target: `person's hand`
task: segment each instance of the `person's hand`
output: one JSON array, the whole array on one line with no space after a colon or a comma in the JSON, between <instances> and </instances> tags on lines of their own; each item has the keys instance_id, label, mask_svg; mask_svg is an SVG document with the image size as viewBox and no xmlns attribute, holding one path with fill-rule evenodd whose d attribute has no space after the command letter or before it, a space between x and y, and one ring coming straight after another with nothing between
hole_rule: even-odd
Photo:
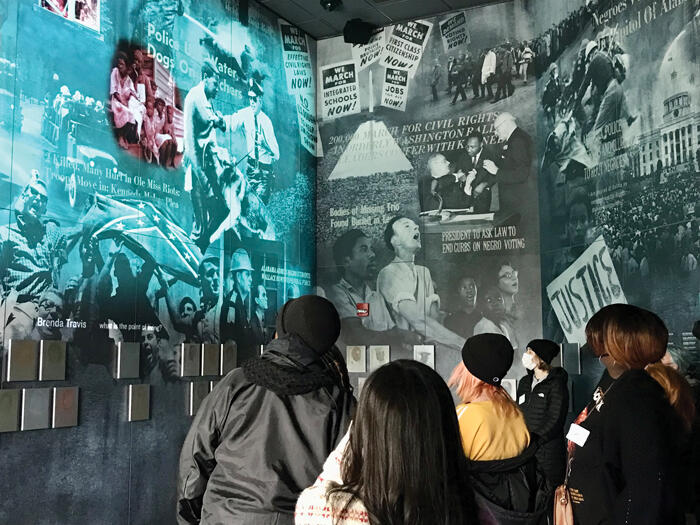
<instances>
[{"instance_id":1,"label":"person's hand","mask_svg":"<svg viewBox=\"0 0 700 525\"><path fill-rule=\"evenodd\" d=\"M216 124L218 128L222 130L222 131L226 131L226 122L224 118L221 114L217 112L218 120Z\"/></svg>"},{"instance_id":2,"label":"person's hand","mask_svg":"<svg viewBox=\"0 0 700 525\"><path fill-rule=\"evenodd\" d=\"M154 274L160 286L160 290L157 292L163 294L167 293L168 288L168 284L159 266L156 266L154 270Z\"/></svg>"},{"instance_id":3,"label":"person's hand","mask_svg":"<svg viewBox=\"0 0 700 525\"><path fill-rule=\"evenodd\" d=\"M498 168L495 163L491 160L487 159L483 161L483 166L486 171L492 175L494 175L498 172Z\"/></svg>"},{"instance_id":4,"label":"person's hand","mask_svg":"<svg viewBox=\"0 0 700 525\"><path fill-rule=\"evenodd\" d=\"M394 329L399 337L402 343L408 345L422 344L424 341L424 337L419 333L407 330L400 329L395 327Z\"/></svg>"},{"instance_id":5,"label":"person's hand","mask_svg":"<svg viewBox=\"0 0 700 525\"><path fill-rule=\"evenodd\" d=\"M479 184L474 188L474 195L478 196L479 195L487 188L487 184L484 182L483 182Z\"/></svg>"},{"instance_id":6,"label":"person's hand","mask_svg":"<svg viewBox=\"0 0 700 525\"><path fill-rule=\"evenodd\" d=\"M465 183L464 190L465 194L469 195L470 197L472 194L472 188L471 186L476 177L476 172L475 170L471 170L467 176Z\"/></svg>"}]
</instances>

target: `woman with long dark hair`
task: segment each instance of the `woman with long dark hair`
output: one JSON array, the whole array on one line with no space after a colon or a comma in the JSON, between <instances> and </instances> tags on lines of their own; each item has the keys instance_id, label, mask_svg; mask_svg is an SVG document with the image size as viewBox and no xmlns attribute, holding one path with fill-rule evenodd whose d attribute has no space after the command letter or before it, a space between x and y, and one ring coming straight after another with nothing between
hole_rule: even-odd
<instances>
[{"instance_id":1,"label":"woman with long dark hair","mask_svg":"<svg viewBox=\"0 0 700 525\"><path fill-rule=\"evenodd\" d=\"M568 433L569 467L567 484L575 523L582 525L605 523L629 523L637 525L683 523L682 510L678 505L679 439L681 427L662 387L645 371L645 367L660 360L666 351L668 332L662 320L651 312L632 305L614 304L603 308L591 317L586 327L586 341L607 371L593 395L591 402L577 418Z\"/></svg>"},{"instance_id":2,"label":"woman with long dark hair","mask_svg":"<svg viewBox=\"0 0 700 525\"><path fill-rule=\"evenodd\" d=\"M398 360L379 368L368 379L363 388L354 422L346 438L328 459L321 474L314 485L303 492L297 503L295 525L348 525L358 523L377 525L459 525L477 523L464 453L461 444L458 424L451 395L442 378L428 366L412 360Z\"/></svg>"}]
</instances>

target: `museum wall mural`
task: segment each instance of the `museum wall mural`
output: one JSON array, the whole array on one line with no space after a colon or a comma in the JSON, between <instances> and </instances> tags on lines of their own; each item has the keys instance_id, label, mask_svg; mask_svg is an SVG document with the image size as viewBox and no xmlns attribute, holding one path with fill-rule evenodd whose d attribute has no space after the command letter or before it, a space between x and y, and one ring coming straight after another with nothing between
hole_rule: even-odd
<instances>
[{"instance_id":1,"label":"museum wall mural","mask_svg":"<svg viewBox=\"0 0 700 525\"><path fill-rule=\"evenodd\" d=\"M459 350L466 337L485 331L504 333L516 349L516 359L504 385L510 389L525 372L518 358L531 338L545 336L563 344L560 360L574 380L573 408L584 400L603 369L587 352L579 352L587 319L602 306L616 302L630 302L659 313L670 328L672 352L686 369L698 361L697 342L689 331L699 316L698 176L700 125L698 121L698 2L613 1L559 2L541 0L508 2L397 24L377 31L367 46L353 46L338 38L318 42L317 102L321 145L317 180L318 280L320 290L336 304L344 320L341 338L357 384L376 366L391 358L416 357L433 365L446 379L460 359Z\"/></svg>"},{"instance_id":2,"label":"museum wall mural","mask_svg":"<svg viewBox=\"0 0 700 525\"><path fill-rule=\"evenodd\" d=\"M571 377L572 412L585 401L603 368L581 347L585 322L604 304L629 302L658 312L670 328L672 357L692 379L700 364L697 342L689 330L700 315L698 52L699 0L515 0L377 28L368 45L354 46L338 38L316 41L254 2L243 12L237 0L10 0L0 4L0 344L0 446L4 453L0 490L13 505L0 508L0 522L38 523L35 494L41 491L46 523L160 523L173 519L177 457L193 412L222 374L256 354L274 332L275 311L288 299L308 292L326 296L336 305L342 320L340 346L358 392L370 371L393 359L421 359L448 379L467 337L482 332L504 333L516 349L514 364L502 386L512 391L524 372L519 357L530 339L544 336L563 344L560 361Z\"/></svg>"},{"instance_id":3,"label":"museum wall mural","mask_svg":"<svg viewBox=\"0 0 700 525\"><path fill-rule=\"evenodd\" d=\"M172 520L178 454L193 411L214 382L231 367L259 353L260 346L273 336L276 311L287 299L312 291L315 262L315 193L316 149L314 69L315 42L293 26L253 2L245 13L234 0L82 0L11 0L0 5L0 244L1 338L4 350L0 403L11 408L0 425L0 441L4 454L0 490L13 505L0 508L0 523L37 523L35 494L41 490L45 519L75 523L164 523ZM19 478L35 480L35 484L15 483Z\"/></svg>"},{"instance_id":4,"label":"museum wall mural","mask_svg":"<svg viewBox=\"0 0 700 525\"><path fill-rule=\"evenodd\" d=\"M536 75L532 42L535 35L525 5L510 2L398 24L377 31L367 46L351 46L340 38L318 41L317 103L322 153L318 163L317 196L318 283L323 293L334 302L343 319L342 345L368 345L373 365L383 362L373 358L378 351L386 359L413 357L432 364L446 379L459 360L465 338L481 332L501 332L520 350L541 332L538 200L536 145ZM349 351L349 368L359 380L369 371L362 357L358 366ZM524 369L518 364L508 376L515 379Z\"/></svg>"}]
</instances>

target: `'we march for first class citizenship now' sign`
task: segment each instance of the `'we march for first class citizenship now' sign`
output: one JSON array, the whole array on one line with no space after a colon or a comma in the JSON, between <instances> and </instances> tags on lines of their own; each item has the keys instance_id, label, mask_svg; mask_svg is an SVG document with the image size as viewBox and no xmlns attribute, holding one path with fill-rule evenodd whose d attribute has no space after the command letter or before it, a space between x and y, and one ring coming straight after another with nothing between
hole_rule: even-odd
<instances>
[{"instance_id":1,"label":"'we march for first class citizenship now' sign","mask_svg":"<svg viewBox=\"0 0 700 525\"><path fill-rule=\"evenodd\" d=\"M412 77L415 72L422 56L424 50L427 44L428 39L433 23L423 20L414 21L396 24L393 28L391 35L385 47L380 59L380 65L391 68L409 71Z\"/></svg>"}]
</instances>

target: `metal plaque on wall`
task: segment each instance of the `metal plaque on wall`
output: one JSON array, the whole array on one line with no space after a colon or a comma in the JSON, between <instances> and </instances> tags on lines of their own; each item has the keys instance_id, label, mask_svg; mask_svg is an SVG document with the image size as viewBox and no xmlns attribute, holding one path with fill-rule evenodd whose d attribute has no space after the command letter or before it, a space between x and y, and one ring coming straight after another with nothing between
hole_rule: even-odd
<instances>
[{"instance_id":1,"label":"metal plaque on wall","mask_svg":"<svg viewBox=\"0 0 700 525\"><path fill-rule=\"evenodd\" d=\"M37 377L38 349L38 345L37 341L29 340L10 340L8 347L7 370L6 381L35 381Z\"/></svg>"},{"instance_id":2,"label":"metal plaque on wall","mask_svg":"<svg viewBox=\"0 0 700 525\"><path fill-rule=\"evenodd\" d=\"M188 415L193 416L195 415L205 397L208 395L210 385L208 381L196 381L189 384L188 407Z\"/></svg>"},{"instance_id":3,"label":"metal plaque on wall","mask_svg":"<svg viewBox=\"0 0 700 525\"><path fill-rule=\"evenodd\" d=\"M39 362L39 381L48 381L50 380L61 381L65 380L66 366L66 343L62 341L44 340L40 341Z\"/></svg>"},{"instance_id":4,"label":"metal plaque on wall","mask_svg":"<svg viewBox=\"0 0 700 525\"><path fill-rule=\"evenodd\" d=\"M140 344L133 342L118 342L114 348L115 353L114 364L114 378L119 379L139 378L140 356Z\"/></svg>"},{"instance_id":5,"label":"metal plaque on wall","mask_svg":"<svg viewBox=\"0 0 700 525\"><path fill-rule=\"evenodd\" d=\"M0 432L11 432L19 430L19 418L20 396L21 390L17 389L0 389Z\"/></svg>"},{"instance_id":6,"label":"metal plaque on wall","mask_svg":"<svg viewBox=\"0 0 700 525\"><path fill-rule=\"evenodd\" d=\"M201 371L200 367L202 346L197 343L183 343L181 353L181 376L199 376Z\"/></svg>"},{"instance_id":7,"label":"metal plaque on wall","mask_svg":"<svg viewBox=\"0 0 700 525\"><path fill-rule=\"evenodd\" d=\"M51 388L37 388L35 389L22 389L22 396L21 431L49 428Z\"/></svg>"},{"instance_id":8,"label":"metal plaque on wall","mask_svg":"<svg viewBox=\"0 0 700 525\"><path fill-rule=\"evenodd\" d=\"M52 428L60 428L77 426L78 422L78 407L79 391L78 387L54 387L52 418Z\"/></svg>"},{"instance_id":9,"label":"metal plaque on wall","mask_svg":"<svg viewBox=\"0 0 700 525\"><path fill-rule=\"evenodd\" d=\"M233 341L228 341L221 346L220 375L225 375L232 370L237 367L237 344Z\"/></svg>"},{"instance_id":10,"label":"metal plaque on wall","mask_svg":"<svg viewBox=\"0 0 700 525\"><path fill-rule=\"evenodd\" d=\"M150 384L132 384L128 386L128 418L129 422L147 420L150 418Z\"/></svg>"},{"instance_id":11,"label":"metal plaque on wall","mask_svg":"<svg viewBox=\"0 0 700 525\"><path fill-rule=\"evenodd\" d=\"M201 375L204 376L219 375L219 362L221 345L213 343L206 343L202 345L202 352Z\"/></svg>"}]
</instances>

